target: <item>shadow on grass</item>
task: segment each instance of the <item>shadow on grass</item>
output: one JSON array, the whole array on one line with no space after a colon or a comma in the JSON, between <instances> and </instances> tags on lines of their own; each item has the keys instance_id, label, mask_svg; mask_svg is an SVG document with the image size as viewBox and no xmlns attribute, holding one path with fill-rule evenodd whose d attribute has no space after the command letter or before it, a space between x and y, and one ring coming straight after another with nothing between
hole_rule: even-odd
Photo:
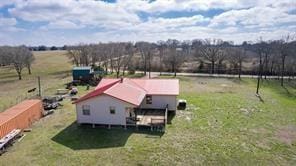
<instances>
[{"instance_id":1,"label":"shadow on grass","mask_svg":"<svg viewBox=\"0 0 296 166\"><path fill-rule=\"evenodd\" d=\"M262 97L260 96L262 95L256 94L256 98L257 96L258 98L260 101L260 102L264 103L264 101Z\"/></svg>"},{"instance_id":2,"label":"shadow on grass","mask_svg":"<svg viewBox=\"0 0 296 166\"><path fill-rule=\"evenodd\" d=\"M172 124L172 120L173 120L176 114L175 112L171 111L168 112L167 122L168 124Z\"/></svg>"},{"instance_id":3,"label":"shadow on grass","mask_svg":"<svg viewBox=\"0 0 296 166\"><path fill-rule=\"evenodd\" d=\"M126 143L131 134L136 133L147 134L147 137L156 136L158 138L164 134L160 132L151 132L147 130L141 130L137 131L134 129L130 129L124 130L123 128L115 127L111 129L103 128L93 128L89 125L84 125L78 126L76 122L73 123L53 137L52 140L60 144L75 150L93 149L110 148L119 147L123 147Z\"/></svg>"},{"instance_id":4,"label":"shadow on grass","mask_svg":"<svg viewBox=\"0 0 296 166\"><path fill-rule=\"evenodd\" d=\"M278 80L265 80L263 83L263 85L270 89L279 95L286 98L296 98L296 92L292 81L290 82L284 82L284 86L280 86L280 81Z\"/></svg>"},{"instance_id":5,"label":"shadow on grass","mask_svg":"<svg viewBox=\"0 0 296 166\"><path fill-rule=\"evenodd\" d=\"M14 76L16 77L12 77L8 79L9 78L4 78L2 79L1 77L0 82L0 84L6 84L10 83L8 84L13 83L21 80L18 79L18 76Z\"/></svg>"},{"instance_id":6,"label":"shadow on grass","mask_svg":"<svg viewBox=\"0 0 296 166\"><path fill-rule=\"evenodd\" d=\"M49 74L55 76L57 78L58 78L62 79L67 77L71 75L71 70L62 70L64 71L59 71L51 73Z\"/></svg>"},{"instance_id":7,"label":"shadow on grass","mask_svg":"<svg viewBox=\"0 0 296 166\"><path fill-rule=\"evenodd\" d=\"M281 87L283 88L286 93L288 97L294 97L295 99L296 95L296 94L294 94L291 92L290 91L286 86ZM291 87L292 87L292 86L291 85Z\"/></svg>"}]
</instances>

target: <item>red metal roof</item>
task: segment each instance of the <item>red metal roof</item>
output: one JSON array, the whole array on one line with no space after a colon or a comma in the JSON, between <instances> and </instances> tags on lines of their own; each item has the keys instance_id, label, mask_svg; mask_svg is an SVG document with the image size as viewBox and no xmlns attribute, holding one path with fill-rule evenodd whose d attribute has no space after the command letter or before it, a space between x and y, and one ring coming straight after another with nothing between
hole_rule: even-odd
<instances>
[{"instance_id":1,"label":"red metal roof","mask_svg":"<svg viewBox=\"0 0 296 166\"><path fill-rule=\"evenodd\" d=\"M148 95L179 95L179 80L175 79L132 79L132 81L133 81L146 90Z\"/></svg>"},{"instance_id":2,"label":"red metal roof","mask_svg":"<svg viewBox=\"0 0 296 166\"><path fill-rule=\"evenodd\" d=\"M139 106L146 95L179 95L179 81L176 79L132 79L124 78L123 80L119 79L102 79L101 81L94 90L82 97L75 101L74 104L102 94L105 94L124 101L130 103L134 105Z\"/></svg>"},{"instance_id":3,"label":"red metal roof","mask_svg":"<svg viewBox=\"0 0 296 166\"><path fill-rule=\"evenodd\" d=\"M121 81L118 79L102 79L95 89L98 89L105 86L113 83Z\"/></svg>"}]
</instances>

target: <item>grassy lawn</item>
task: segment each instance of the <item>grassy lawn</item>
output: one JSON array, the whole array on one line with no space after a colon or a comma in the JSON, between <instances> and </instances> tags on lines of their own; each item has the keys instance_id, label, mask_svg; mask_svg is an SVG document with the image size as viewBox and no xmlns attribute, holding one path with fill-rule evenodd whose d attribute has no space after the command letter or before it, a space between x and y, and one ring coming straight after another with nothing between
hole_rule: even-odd
<instances>
[{"instance_id":1,"label":"grassy lawn","mask_svg":"<svg viewBox=\"0 0 296 166\"><path fill-rule=\"evenodd\" d=\"M261 90L262 102L254 94L257 80L247 79L240 80L234 79L224 79L185 77L180 77L180 98L187 100L188 108L183 111L178 111L172 122L167 128L166 133L162 134L156 132L152 133L148 131L136 131L132 129L125 130L120 128L114 128L110 130L103 128L92 128L88 126L77 126L75 122L75 109L69 100L62 101L63 107L51 115L42 119L34 124L32 132L28 133L21 142L17 142L9 151L0 157L0 165L205 165L211 165L215 164L224 165L296 165L296 86L295 82L286 83L285 88L280 87L278 81L264 81ZM55 78L52 74L56 72L48 68L44 73L44 79ZM86 87L80 86L79 96L87 93ZM66 69L58 69L62 76ZM54 83L52 90L60 84Z\"/></svg>"},{"instance_id":2,"label":"grassy lawn","mask_svg":"<svg viewBox=\"0 0 296 166\"><path fill-rule=\"evenodd\" d=\"M144 74L142 73L137 73L131 74L127 72L126 71L124 76L122 73L122 71L119 75L119 77L135 78L140 78L144 76ZM111 73L105 76L107 78L116 78L117 77L115 72L113 73L111 75Z\"/></svg>"},{"instance_id":3,"label":"grassy lawn","mask_svg":"<svg viewBox=\"0 0 296 166\"><path fill-rule=\"evenodd\" d=\"M72 66L67 57L65 51L45 51L41 52L34 52L35 60L32 66L32 75L28 75L28 72L26 68L23 69L22 73L23 80L19 81L15 69L11 67L0 68L0 112L12 105L19 102L24 98L37 94L29 94L26 92L30 89L38 87L37 76L41 76L42 92L43 94L48 95L54 92L57 88L61 88L67 82L71 80L71 70Z\"/></svg>"}]
</instances>

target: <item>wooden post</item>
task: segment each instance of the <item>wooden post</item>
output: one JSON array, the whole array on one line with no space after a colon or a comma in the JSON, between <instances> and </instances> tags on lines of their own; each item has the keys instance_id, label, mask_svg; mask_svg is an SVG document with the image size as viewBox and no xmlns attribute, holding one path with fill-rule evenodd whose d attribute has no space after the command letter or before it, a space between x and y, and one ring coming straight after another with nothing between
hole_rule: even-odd
<instances>
[{"instance_id":1,"label":"wooden post","mask_svg":"<svg viewBox=\"0 0 296 166\"><path fill-rule=\"evenodd\" d=\"M111 129L111 124L109 124L108 127L108 129Z\"/></svg>"},{"instance_id":2,"label":"wooden post","mask_svg":"<svg viewBox=\"0 0 296 166\"><path fill-rule=\"evenodd\" d=\"M41 89L40 76L36 77L38 78L38 96L41 97Z\"/></svg>"}]
</instances>

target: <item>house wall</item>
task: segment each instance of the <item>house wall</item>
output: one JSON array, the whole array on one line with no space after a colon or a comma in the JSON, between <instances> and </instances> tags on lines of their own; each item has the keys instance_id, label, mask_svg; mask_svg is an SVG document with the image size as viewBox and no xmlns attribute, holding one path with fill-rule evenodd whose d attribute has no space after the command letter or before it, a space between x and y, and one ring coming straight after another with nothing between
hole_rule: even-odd
<instances>
[{"instance_id":1,"label":"house wall","mask_svg":"<svg viewBox=\"0 0 296 166\"><path fill-rule=\"evenodd\" d=\"M126 117L125 108L128 107L133 107L133 105L120 100L107 95L101 95L78 103L76 104L77 122L79 123L100 124L122 125L126 125ZM83 115L82 110L82 106L85 105L89 105L90 107L90 115ZM116 109L116 113L114 114L110 114L110 106L114 106Z\"/></svg>"},{"instance_id":2,"label":"house wall","mask_svg":"<svg viewBox=\"0 0 296 166\"><path fill-rule=\"evenodd\" d=\"M176 110L177 101L175 100L177 100L176 96L164 95L152 95L152 104L146 104L146 98L144 98L140 106L140 108L154 108L161 109L165 108L168 103L168 109L171 110Z\"/></svg>"}]
</instances>

